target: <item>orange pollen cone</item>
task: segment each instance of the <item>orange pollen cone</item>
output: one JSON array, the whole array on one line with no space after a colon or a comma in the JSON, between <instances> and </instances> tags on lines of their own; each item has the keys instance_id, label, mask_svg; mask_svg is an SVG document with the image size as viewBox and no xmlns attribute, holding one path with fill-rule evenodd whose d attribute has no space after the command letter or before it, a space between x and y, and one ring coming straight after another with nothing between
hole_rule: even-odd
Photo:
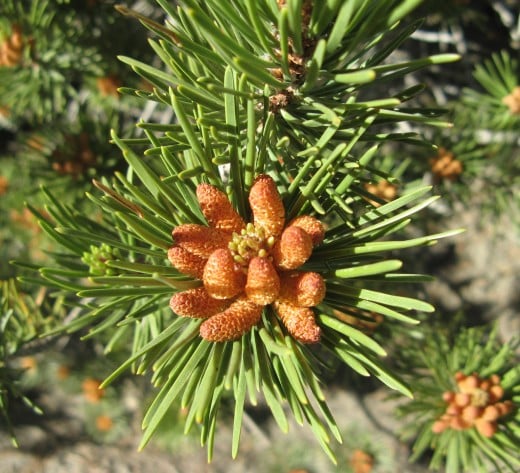
<instances>
[{"instance_id":1,"label":"orange pollen cone","mask_svg":"<svg viewBox=\"0 0 520 473\"><path fill-rule=\"evenodd\" d=\"M494 385L492 386L491 386L488 392L489 399L491 402L495 402L499 400L503 397L504 393L504 390L501 385Z\"/></svg>"},{"instance_id":2,"label":"orange pollen cone","mask_svg":"<svg viewBox=\"0 0 520 473\"><path fill-rule=\"evenodd\" d=\"M449 423L443 420L438 420L434 422L432 426L432 431L437 434L441 433L449 427Z\"/></svg>"},{"instance_id":3,"label":"orange pollen cone","mask_svg":"<svg viewBox=\"0 0 520 473\"><path fill-rule=\"evenodd\" d=\"M216 299L228 299L234 297L243 291L245 283L245 276L240 267L236 264L230 251L226 248L214 251L209 258L204 268L203 277L204 286L209 294Z\"/></svg>"},{"instance_id":4,"label":"orange pollen cone","mask_svg":"<svg viewBox=\"0 0 520 473\"><path fill-rule=\"evenodd\" d=\"M222 342L231 341L239 338L245 333L249 331L252 327L260 322L263 307L243 298L237 300L231 304L229 308L222 312L211 317L203 322L200 327L200 333L201 337L209 341L216 342Z\"/></svg>"},{"instance_id":5,"label":"orange pollen cone","mask_svg":"<svg viewBox=\"0 0 520 473\"><path fill-rule=\"evenodd\" d=\"M179 246L174 246L168 250L168 258L172 265L180 272L186 275L194 277L202 280L203 270L207 260L190 252Z\"/></svg>"},{"instance_id":6,"label":"orange pollen cone","mask_svg":"<svg viewBox=\"0 0 520 473\"><path fill-rule=\"evenodd\" d=\"M454 401L456 405L460 407L464 407L468 406L471 402L471 395L467 393L456 393Z\"/></svg>"},{"instance_id":7,"label":"orange pollen cone","mask_svg":"<svg viewBox=\"0 0 520 473\"><path fill-rule=\"evenodd\" d=\"M196 193L201 209L210 226L230 233L235 232L240 232L245 226L243 219L235 210L224 192L209 184L200 184L197 188Z\"/></svg>"},{"instance_id":8,"label":"orange pollen cone","mask_svg":"<svg viewBox=\"0 0 520 473\"><path fill-rule=\"evenodd\" d=\"M488 421L483 419L477 419L475 422L475 426L477 430L481 435L485 437L490 438L496 433L497 429L497 423L492 421Z\"/></svg>"},{"instance_id":9,"label":"orange pollen cone","mask_svg":"<svg viewBox=\"0 0 520 473\"><path fill-rule=\"evenodd\" d=\"M296 226L285 228L280 238L274 245L272 253L275 264L279 269L286 270L295 269L305 263L312 253L312 242L311 238L304 230Z\"/></svg>"},{"instance_id":10,"label":"orange pollen cone","mask_svg":"<svg viewBox=\"0 0 520 473\"><path fill-rule=\"evenodd\" d=\"M210 296L204 287L199 287L194 289L190 289L186 291L175 293L170 300L170 307L178 316L197 318L207 318L224 310L231 304L228 300L216 299Z\"/></svg>"},{"instance_id":11,"label":"orange pollen cone","mask_svg":"<svg viewBox=\"0 0 520 473\"><path fill-rule=\"evenodd\" d=\"M493 421L497 420L500 416L500 412L498 408L494 405L489 405L487 406L486 406L482 415L482 419L488 421Z\"/></svg>"},{"instance_id":12,"label":"orange pollen cone","mask_svg":"<svg viewBox=\"0 0 520 473\"><path fill-rule=\"evenodd\" d=\"M297 217L290 222L286 227L296 226L303 229L312 239L313 246L316 246L322 243L325 233L325 229L322 223L318 220L311 216L307 215L304 215Z\"/></svg>"},{"instance_id":13,"label":"orange pollen cone","mask_svg":"<svg viewBox=\"0 0 520 473\"><path fill-rule=\"evenodd\" d=\"M282 273L281 278L281 285L280 300L302 307L311 307L315 306L321 302L325 295L325 284L323 278L318 273L312 272L298 272L294 272Z\"/></svg>"},{"instance_id":14,"label":"orange pollen cone","mask_svg":"<svg viewBox=\"0 0 520 473\"><path fill-rule=\"evenodd\" d=\"M266 175L261 175L257 177L250 190L249 199L250 206L253 214L253 222L255 226L263 228L268 236L278 237L281 233L284 227L285 221L285 210L282 201L275 184L272 178Z\"/></svg>"},{"instance_id":15,"label":"orange pollen cone","mask_svg":"<svg viewBox=\"0 0 520 473\"><path fill-rule=\"evenodd\" d=\"M231 239L231 235L217 229L196 224L184 224L175 228L172 233L172 237L177 245L194 254L203 258L207 258L217 249L226 247Z\"/></svg>"},{"instance_id":16,"label":"orange pollen cone","mask_svg":"<svg viewBox=\"0 0 520 473\"><path fill-rule=\"evenodd\" d=\"M276 302L275 305L276 312L292 337L301 342L307 344L316 343L320 340L321 334L321 329L316 323L313 311L309 308L299 307L283 302Z\"/></svg>"},{"instance_id":17,"label":"orange pollen cone","mask_svg":"<svg viewBox=\"0 0 520 473\"><path fill-rule=\"evenodd\" d=\"M267 258L255 257L250 260L245 291L248 299L259 305L266 305L272 303L277 299L280 289L280 279L276 271L271 262Z\"/></svg>"},{"instance_id":18,"label":"orange pollen cone","mask_svg":"<svg viewBox=\"0 0 520 473\"><path fill-rule=\"evenodd\" d=\"M482 408L481 408L477 406L471 405L469 406L468 406L463 409L462 416L466 421L471 422L475 421L475 420L481 416L482 412Z\"/></svg>"}]
</instances>

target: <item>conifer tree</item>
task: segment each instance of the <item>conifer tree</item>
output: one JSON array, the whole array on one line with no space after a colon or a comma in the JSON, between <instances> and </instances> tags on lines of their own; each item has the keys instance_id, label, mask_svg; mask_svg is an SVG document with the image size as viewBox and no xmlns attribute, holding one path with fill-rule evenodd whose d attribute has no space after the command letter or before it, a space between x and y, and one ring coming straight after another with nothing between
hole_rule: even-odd
<instances>
[{"instance_id":1,"label":"conifer tree","mask_svg":"<svg viewBox=\"0 0 520 473\"><path fill-rule=\"evenodd\" d=\"M246 407L264 401L280 429L287 432L290 420L310 427L323 451L335 462L335 443L343 439L326 399L327 381L340 364L363 377L373 377L391 390L412 399L400 413L419 415L407 432L415 444L415 459L429 447L435 451L431 466L453 473L493 465L501 472L519 468L510 447L519 441L519 375L512 342L501 349L494 335L462 330L454 342L436 338L427 319L436 316L434 307L417 288L431 278L412 269L405 259L408 248L426 249L444 238L453 238L462 230L426 231L428 209L438 204L441 192L449 202L461 201L469 181L488 165L483 157L493 150L497 156L488 185L504 203L518 186L517 161L507 158L519 150L513 131L518 124L518 64L506 50L475 66L475 78L484 90L467 87L451 116L431 100L427 86L412 80L455 67L462 55L441 51L404 57L400 53L422 30L421 15L436 8L419 0L333 0L325 2L306 0L159 0L126 6L105 2L9 1L2 8L0 30L0 102L12 157L0 182L0 198L43 230L27 246L43 251L23 259L13 230L7 232L6 259L17 258L3 278L17 276L17 285L45 288L45 304L36 304L38 317L26 324L31 296L20 295L14 280L4 282L0 371L0 407L6 418L11 397L25 399L10 363L35 336L58 337L66 332L101 341L107 354L117 350L121 361L102 383L92 378L86 389L90 393L106 389L128 372L148 376L156 391L143 417L141 449L149 442L176 405L185 410L184 432L197 431L211 461L224 409L233 411L230 456L237 457ZM11 192L11 181L32 187L25 214L14 206L21 194ZM484 126L493 137L484 148L475 132ZM22 158L31 166L18 175L16 160ZM472 122L474 111L485 106L484 118ZM99 430L113 424L100 414ZM427 347L433 354L412 362ZM462 363L461 358L475 356L474 362ZM431 379L420 379L430 369Z\"/></svg>"}]
</instances>

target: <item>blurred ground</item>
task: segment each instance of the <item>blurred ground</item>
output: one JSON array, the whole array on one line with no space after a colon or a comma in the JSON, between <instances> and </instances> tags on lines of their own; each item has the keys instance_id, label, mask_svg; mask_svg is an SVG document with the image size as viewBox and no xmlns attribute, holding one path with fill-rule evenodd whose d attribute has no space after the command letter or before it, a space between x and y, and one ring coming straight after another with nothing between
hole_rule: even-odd
<instances>
[{"instance_id":1,"label":"blurred ground","mask_svg":"<svg viewBox=\"0 0 520 473\"><path fill-rule=\"evenodd\" d=\"M259 427L250 420L246 421L239 456L234 462L230 458L230 432L228 426L222 425L215 450L214 462L207 464L205 450L196 448L196 439L191 439L193 443L182 442L184 447L169 450L152 445L140 453L136 451L139 438L137 428L114 445L102 445L87 441L82 435L80 424L72 418L18 428L18 432L21 448L17 450L10 447L5 436L0 442L0 464L2 473L139 473L147 472L160 473L261 473L290 472L292 468L303 468L310 473L319 473L348 471L339 467L335 469L327 457L321 452L309 430L292 424L289 434L282 434L269 420ZM377 391L362 399L342 390L336 390L328 393L331 410L336 413L339 426L345 434L343 451L344 455L337 458L345 468L353 450L352 445L360 445L360 440L369 438L375 452L375 472L388 473L394 472L419 473L427 471L419 466L407 465L408 449L394 437L395 422L390 415L391 405L383 400L384 393Z\"/></svg>"}]
</instances>

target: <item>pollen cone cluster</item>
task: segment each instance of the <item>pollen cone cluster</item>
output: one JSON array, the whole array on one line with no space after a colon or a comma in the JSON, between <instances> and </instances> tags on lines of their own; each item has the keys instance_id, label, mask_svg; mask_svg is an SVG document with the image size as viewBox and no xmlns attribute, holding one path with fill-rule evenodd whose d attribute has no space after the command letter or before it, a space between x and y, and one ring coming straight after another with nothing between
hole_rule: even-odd
<instances>
[{"instance_id":1,"label":"pollen cone cluster","mask_svg":"<svg viewBox=\"0 0 520 473\"><path fill-rule=\"evenodd\" d=\"M513 403L509 400L501 401L504 391L500 383L500 378L497 374L483 380L476 374L467 376L459 372L454 376L457 383L457 391L444 391L443 398L447 405L445 413L433 424L432 429L434 433L440 433L447 429L452 429L460 431L475 427L482 436L490 438L496 433L498 419L508 414L513 410Z\"/></svg>"},{"instance_id":2,"label":"pollen cone cluster","mask_svg":"<svg viewBox=\"0 0 520 473\"><path fill-rule=\"evenodd\" d=\"M302 215L287 223L285 219L285 210L274 181L268 175L259 175L251 187L249 199L253 221L247 224L235 210L225 194L217 188L208 184L202 184L197 187L197 199L209 226L186 223L175 228L172 233L174 244L168 251L168 259L179 272L201 280L203 286L174 294L170 302L171 309L180 316L205 319L200 326L200 335L208 341L221 342L238 339L261 321L263 307L271 305L290 335L302 343L315 343L319 341L321 332L316 322L312 308L323 300L325 293L324 279L317 273L297 270L310 257L314 246L320 244L324 237L324 226L312 216Z\"/></svg>"},{"instance_id":3,"label":"pollen cone cluster","mask_svg":"<svg viewBox=\"0 0 520 473\"><path fill-rule=\"evenodd\" d=\"M455 158L454 154L443 147L439 148L437 156L430 159L430 164L432 173L437 180L449 180L454 181L463 173L463 166L461 161Z\"/></svg>"},{"instance_id":4,"label":"pollen cone cluster","mask_svg":"<svg viewBox=\"0 0 520 473\"><path fill-rule=\"evenodd\" d=\"M506 96L502 98L502 103L508 106L511 114L518 115L520 114L520 86L516 86L511 93Z\"/></svg>"},{"instance_id":5,"label":"pollen cone cluster","mask_svg":"<svg viewBox=\"0 0 520 473\"><path fill-rule=\"evenodd\" d=\"M370 193L383 200L387 202L394 200L397 195L397 186L393 184L386 180L382 180L376 183L369 183L365 185L365 189ZM378 207L382 204L369 198L369 202L376 207Z\"/></svg>"},{"instance_id":6,"label":"pollen cone cluster","mask_svg":"<svg viewBox=\"0 0 520 473\"><path fill-rule=\"evenodd\" d=\"M23 37L21 29L17 24L12 27L12 32L10 36L4 39L0 44L0 67L12 67L16 66L22 61L23 51L25 45L25 41Z\"/></svg>"}]
</instances>

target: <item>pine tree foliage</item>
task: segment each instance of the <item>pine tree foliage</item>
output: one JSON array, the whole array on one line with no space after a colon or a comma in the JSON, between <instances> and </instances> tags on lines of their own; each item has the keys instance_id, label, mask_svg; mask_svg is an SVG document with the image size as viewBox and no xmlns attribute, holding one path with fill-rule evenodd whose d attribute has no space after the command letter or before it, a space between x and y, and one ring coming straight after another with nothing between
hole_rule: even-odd
<instances>
[{"instance_id":1,"label":"pine tree foliage","mask_svg":"<svg viewBox=\"0 0 520 473\"><path fill-rule=\"evenodd\" d=\"M406 121L446 127L438 118L440 110L409 107L402 104L423 90L417 85L386 97L377 94L385 85L421 68L457 59L456 55L441 55L395 64L390 55L420 24L402 22L419 2L329 2L326 9L316 3L296 1L179 2L178 8L159 0L168 18L164 25L121 7L121 11L137 18L157 36L149 42L164 66L156 67L129 57L120 58L154 87L153 92L123 86L121 90L173 109L176 123L138 123L147 138L122 139L114 132L112 137L128 163L128 171L94 181L99 192L88 193L89 199L106 213L102 221L91 218L47 193L46 214L32 208L43 229L64 249L54 254L55 266L35 267L40 277L24 277L23 281L49 285L60 295L78 294L81 313L65 330L89 329L88 337L105 331L111 337L106 351L123 339L133 346L131 356L104 382L108 384L129 368L140 374L149 373L158 391L143 420L145 446L175 400L188 409L185 431L197 428L211 458L221 402L234 404L232 455L237 456L246 398L254 405L262 395L281 429L288 430L287 409L299 424L309 424L324 449L333 460L330 440L342 440L323 393L320 378L336 358L364 376L373 375L389 386L411 396L410 388L380 360L386 353L384 347L347 322L345 314L369 310L404 324L417 324L417 314L433 312L433 307L424 301L392 293L390 283L421 282L424 276L399 272L403 263L386 255L406 248L429 245L456 232L402 239L402 230L437 197L428 197L429 188L414 188L386 203L365 189L365 183L376 170L369 166L381 143L396 140L422 144L421 136L399 132L396 124ZM258 175L269 175L283 204L287 221L306 214L326 225L324 238L301 268L321 275L327 292L311 313L322 334L320 344L303 344L289 333L270 303L252 329L233 341L213 343L199 337L200 319L177 316L167 305L173 294L201 286L200 279L185 275L168 262L168 252L176 243L171 231L189 224L208 225L195 191L203 182L224 193L245 223L257 216L247 200ZM145 146L144 157L135 149Z\"/></svg>"},{"instance_id":2,"label":"pine tree foliage","mask_svg":"<svg viewBox=\"0 0 520 473\"><path fill-rule=\"evenodd\" d=\"M151 59L152 51L147 47L146 38L138 24L130 23L115 11L114 2L22 1L7 1L0 4L0 153L2 162L0 193L5 211L0 212L0 237L2 241L2 259L8 261L24 253L34 260L42 261L42 249L48 244L41 241L37 225L24 209L24 202L29 200L34 207L41 208L40 187L43 183L62 201L78 206L85 204L84 194L94 176L109 175L126 165L116 147L109 143L110 129L118 129L122 136L127 136L137 117L143 113L135 98L119 95L118 88L126 74L126 85L137 85L141 79L128 73L127 67L115 58L116 53L132 54L141 60ZM0 270L2 277L14 277L13 268L6 264ZM146 116L153 115L157 107L147 107Z\"/></svg>"},{"instance_id":3,"label":"pine tree foliage","mask_svg":"<svg viewBox=\"0 0 520 473\"><path fill-rule=\"evenodd\" d=\"M0 279L19 275L19 282L1 280L0 347L0 415L17 443L8 416L23 403L38 413L31 388L73 391L104 400L86 410L85 432L97 442L109 442L125 431L124 372L146 375L156 388L144 419L142 447L153 437L171 445L180 429L200 437L211 459L218 425L232 420L232 457L238 454L243 421L250 406L265 402L283 432L292 420L310 427L331 459L337 451L341 472L346 467L345 449L331 444L342 439L326 400L329 382L337 383L339 374L358 381L372 375L401 394L415 397L400 410L409 419L405 439L415 442L414 460L431 459L431 467L450 471L517 471L518 374L515 342L502 345L484 328L444 337L443 332L458 333L461 328L429 327L439 316L415 288L429 276L400 272L414 260L422 272L428 245L455 232L424 236L423 228L439 227L439 216L468 203L483 202L495 215L515 219L518 197L518 16L514 0L476 2L386 1L157 1L138 0L116 11L114 1L80 0L3 1L0 7L0 219L1 261L23 258L24 262L0 267ZM216 227L198 190L210 186L214 195L225 195L244 222L254 226L260 210L249 202L258 177L273 179L284 209L286 227L301 218L325 229L309 258L288 277L275 268L285 285L273 302L261 304L260 316L239 338L222 342L207 341L207 328L216 319L204 308L192 319L180 305L193 293L207 295L205 274L187 274L171 254L181 246L177 236L191 224L211 235ZM118 361L113 366L105 356L75 368L68 380L59 379L52 341L71 341L65 331L78 333ZM306 307L279 310L294 275L310 275L327 290ZM452 128L431 98L432 94L451 113ZM454 50L463 56L462 64L442 65L457 58L455 54L427 55ZM120 364L99 390L99 377ZM319 342L301 338L310 325ZM290 452L284 445L283 468L288 469ZM314 450L300 444L298 450L314 457ZM428 15L424 22L414 21L411 14ZM416 83L415 71L432 89ZM466 76L476 63L473 84ZM427 183L444 198L437 201ZM135 135L127 130L138 119ZM116 129L109 144L108 128ZM476 323L470 313L464 324Z\"/></svg>"},{"instance_id":4,"label":"pine tree foliage","mask_svg":"<svg viewBox=\"0 0 520 473\"><path fill-rule=\"evenodd\" d=\"M13 444L17 446L17 441L10 421L9 410L11 403L16 399L20 400L38 414L43 413L24 392L20 385L20 378L21 370L14 363L17 358L21 356L22 351L29 349L30 345L35 342L38 336L54 327L55 322L64 312L63 307L60 300L51 301L45 298L46 289L42 288L36 299L26 294L21 294L17 284L13 279L0 281L0 331L2 335L0 339L0 414L8 428Z\"/></svg>"},{"instance_id":5,"label":"pine tree foliage","mask_svg":"<svg viewBox=\"0 0 520 473\"><path fill-rule=\"evenodd\" d=\"M119 17L107 13L113 9L114 2L102 2L101 6L93 2L78 2L79 6L73 7L66 2L51 0L22 1L6 0L0 8L0 37L2 54L0 58L0 103L11 121L16 125L45 123L50 124L58 118L66 118L71 101L82 102L86 90L93 90L102 85L97 82L109 77L118 82L123 69L112 60L113 51L124 51L142 57L145 36L135 38L134 32L127 22L123 28ZM119 31L117 35L111 34L115 30Z\"/></svg>"},{"instance_id":6,"label":"pine tree foliage","mask_svg":"<svg viewBox=\"0 0 520 473\"><path fill-rule=\"evenodd\" d=\"M460 100L449 105L454 126L449 129L436 129L429 139L438 146L438 150L420 153L406 171L405 182L426 175L439 191L445 191L445 202L454 205L467 202L478 191L483 209L489 214L499 215L506 211L517 219L519 175L518 156L519 141L516 131L520 122L520 113L518 107L520 95L518 61L504 49L473 67L473 76L477 83L473 88L465 87L461 89Z\"/></svg>"},{"instance_id":7,"label":"pine tree foliage","mask_svg":"<svg viewBox=\"0 0 520 473\"><path fill-rule=\"evenodd\" d=\"M519 383L520 373L515 352L518 347L518 338L502 345L498 339L496 329L491 330L487 327L477 327L462 330L453 336L442 330L425 331L420 350L411 352L422 356L406 359L412 353L405 348L402 359L406 361L407 379L413 379L415 399L400 406L397 413L407 420L402 435L414 441L412 460L418 460L431 448L430 468L437 470L444 468L447 473L454 473L466 471L485 472L491 471L516 472L520 465L517 448L520 441L520 419L518 405L520 398ZM447 415L447 400L451 400L451 393L456 393ZM473 425L473 418L475 414L479 416ZM465 406L468 396L472 403Z\"/></svg>"}]
</instances>

